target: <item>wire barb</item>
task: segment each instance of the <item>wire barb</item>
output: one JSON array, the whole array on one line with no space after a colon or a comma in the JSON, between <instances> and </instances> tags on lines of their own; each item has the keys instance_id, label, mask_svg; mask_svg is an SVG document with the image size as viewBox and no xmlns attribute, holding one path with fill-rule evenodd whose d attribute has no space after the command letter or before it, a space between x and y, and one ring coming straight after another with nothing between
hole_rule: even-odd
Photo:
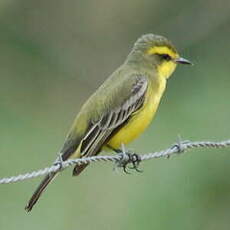
<instances>
[{"instance_id":1,"label":"wire barb","mask_svg":"<svg viewBox=\"0 0 230 230\"><path fill-rule=\"evenodd\" d=\"M29 173L17 175L17 176L8 177L0 179L0 184L5 184L12 183L29 179L44 175L50 173L59 171L64 169L73 165L79 165L86 164L92 162L106 162L108 161L117 163L119 167L119 165L122 160L121 154L110 156L96 156L88 157L77 159L73 159L64 161L59 157L57 163L52 165L52 166ZM158 152L143 154L136 154L138 157L138 161L136 164L138 167L138 162L152 159L156 158L167 157L171 156L171 155L180 153L184 153L196 148L225 148L230 147L230 140L220 141L221 142L203 141L199 141L195 142L185 141L179 140L176 144L164 150ZM131 154L125 150L123 145L124 155ZM133 162L128 162L131 163Z\"/></svg>"},{"instance_id":2,"label":"wire barb","mask_svg":"<svg viewBox=\"0 0 230 230\"><path fill-rule=\"evenodd\" d=\"M64 169L63 166L63 162L64 162L62 158L62 156L59 152L57 160L52 164L55 166L57 166L55 165L59 166L59 170L57 171L62 171Z\"/></svg>"}]
</instances>

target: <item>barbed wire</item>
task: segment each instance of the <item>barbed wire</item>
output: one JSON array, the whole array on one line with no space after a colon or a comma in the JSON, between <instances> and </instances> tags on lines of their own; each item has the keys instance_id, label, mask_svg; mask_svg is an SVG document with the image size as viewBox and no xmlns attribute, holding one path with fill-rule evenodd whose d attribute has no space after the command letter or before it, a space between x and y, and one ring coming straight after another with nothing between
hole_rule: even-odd
<instances>
[{"instance_id":1,"label":"barbed wire","mask_svg":"<svg viewBox=\"0 0 230 230\"><path fill-rule=\"evenodd\" d=\"M104 156L106 155L87 157L78 159L74 159L63 161L59 157L59 161L56 161L56 163L49 167L44 168L39 170L28 173L22 174L15 176L3 178L0 179L0 184L5 184L12 183L29 179L33 178L54 172L61 171L64 169L73 165L79 165L86 164L94 162L115 162L117 167L124 167L127 163L131 163L129 156L131 153L125 150L124 146L122 146L122 153L111 156ZM167 157L167 158L174 154L179 154L191 150L195 148L223 148L230 147L230 140L226 140L217 142L209 141L198 141L194 142L188 141L183 141L179 140L177 143L166 149L161 151L151 153L143 154L135 154L139 156L139 161L144 161L156 158Z\"/></svg>"}]
</instances>

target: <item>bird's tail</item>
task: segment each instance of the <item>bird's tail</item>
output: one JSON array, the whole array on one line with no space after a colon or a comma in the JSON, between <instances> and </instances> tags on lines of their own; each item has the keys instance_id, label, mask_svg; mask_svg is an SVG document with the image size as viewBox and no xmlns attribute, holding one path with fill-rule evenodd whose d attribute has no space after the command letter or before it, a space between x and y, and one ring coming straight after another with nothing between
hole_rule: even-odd
<instances>
[{"instance_id":1,"label":"bird's tail","mask_svg":"<svg viewBox=\"0 0 230 230\"><path fill-rule=\"evenodd\" d=\"M55 172L48 174L42 181L39 185L34 193L30 199L28 203L25 208L25 210L29 212L30 211L31 211L33 207L36 203L40 197L42 193L50 182L54 179L57 173L58 172Z\"/></svg>"}]
</instances>

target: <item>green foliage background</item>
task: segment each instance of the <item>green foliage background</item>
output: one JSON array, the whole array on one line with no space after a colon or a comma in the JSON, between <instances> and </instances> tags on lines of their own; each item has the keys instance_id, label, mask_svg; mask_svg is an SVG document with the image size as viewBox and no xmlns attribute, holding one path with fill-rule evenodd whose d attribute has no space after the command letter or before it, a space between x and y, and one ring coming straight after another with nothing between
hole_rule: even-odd
<instances>
[{"instance_id":1,"label":"green foliage background","mask_svg":"<svg viewBox=\"0 0 230 230\"><path fill-rule=\"evenodd\" d=\"M179 133L183 138L193 140L218 140L230 138L229 116L230 112L230 55L230 0L198 0L191 1L173 0L138 0L118 1L42 0L37 1L21 0L1 0L0 5L0 164L0 177L15 175L48 166L52 162L61 146L70 125L81 105L86 99L107 77L115 69L123 62L135 41L140 35L150 32L165 35L173 41L182 55L195 63L194 67L180 66L168 83L168 87L156 117L150 128L136 141L128 147L138 152L148 152L162 149L175 142ZM72 178L70 169L63 172L48 189L34 210L28 214L23 210L26 203L41 178L8 185L0 185L0 229L12 230L17 229L83 230L96 229L106 230L121 229L153 229L170 230L185 229L189 230L200 229L204 230L229 229L230 221L230 160L229 149L224 150L196 150L191 153L176 157L149 161L143 164L144 173L128 175L113 172L111 164L93 164L79 178Z\"/></svg>"}]
</instances>

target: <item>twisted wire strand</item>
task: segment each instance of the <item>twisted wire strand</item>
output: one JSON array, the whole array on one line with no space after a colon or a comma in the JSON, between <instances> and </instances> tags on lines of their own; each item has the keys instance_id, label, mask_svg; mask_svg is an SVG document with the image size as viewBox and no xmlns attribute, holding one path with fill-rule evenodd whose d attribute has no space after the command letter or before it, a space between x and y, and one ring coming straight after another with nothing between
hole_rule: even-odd
<instances>
[{"instance_id":1,"label":"twisted wire strand","mask_svg":"<svg viewBox=\"0 0 230 230\"><path fill-rule=\"evenodd\" d=\"M57 161L54 165L39 170L33 171L29 173L21 174L16 176L1 178L0 180L0 184L5 184L12 183L29 179L44 175L53 172L61 171L62 170L73 165L80 165L89 163L94 162L115 162L118 166L120 161L124 161L124 156L126 159L127 153L123 147L123 153L112 156L96 156L88 157L77 159L73 159L65 161ZM186 152L191 150L195 148L226 148L230 146L230 140L223 141L216 142L208 141L198 141L194 142L186 141L180 141L172 146L164 150L157 152L149 153L140 155L140 161L144 161L156 158L168 157L174 154L178 154Z\"/></svg>"}]
</instances>

